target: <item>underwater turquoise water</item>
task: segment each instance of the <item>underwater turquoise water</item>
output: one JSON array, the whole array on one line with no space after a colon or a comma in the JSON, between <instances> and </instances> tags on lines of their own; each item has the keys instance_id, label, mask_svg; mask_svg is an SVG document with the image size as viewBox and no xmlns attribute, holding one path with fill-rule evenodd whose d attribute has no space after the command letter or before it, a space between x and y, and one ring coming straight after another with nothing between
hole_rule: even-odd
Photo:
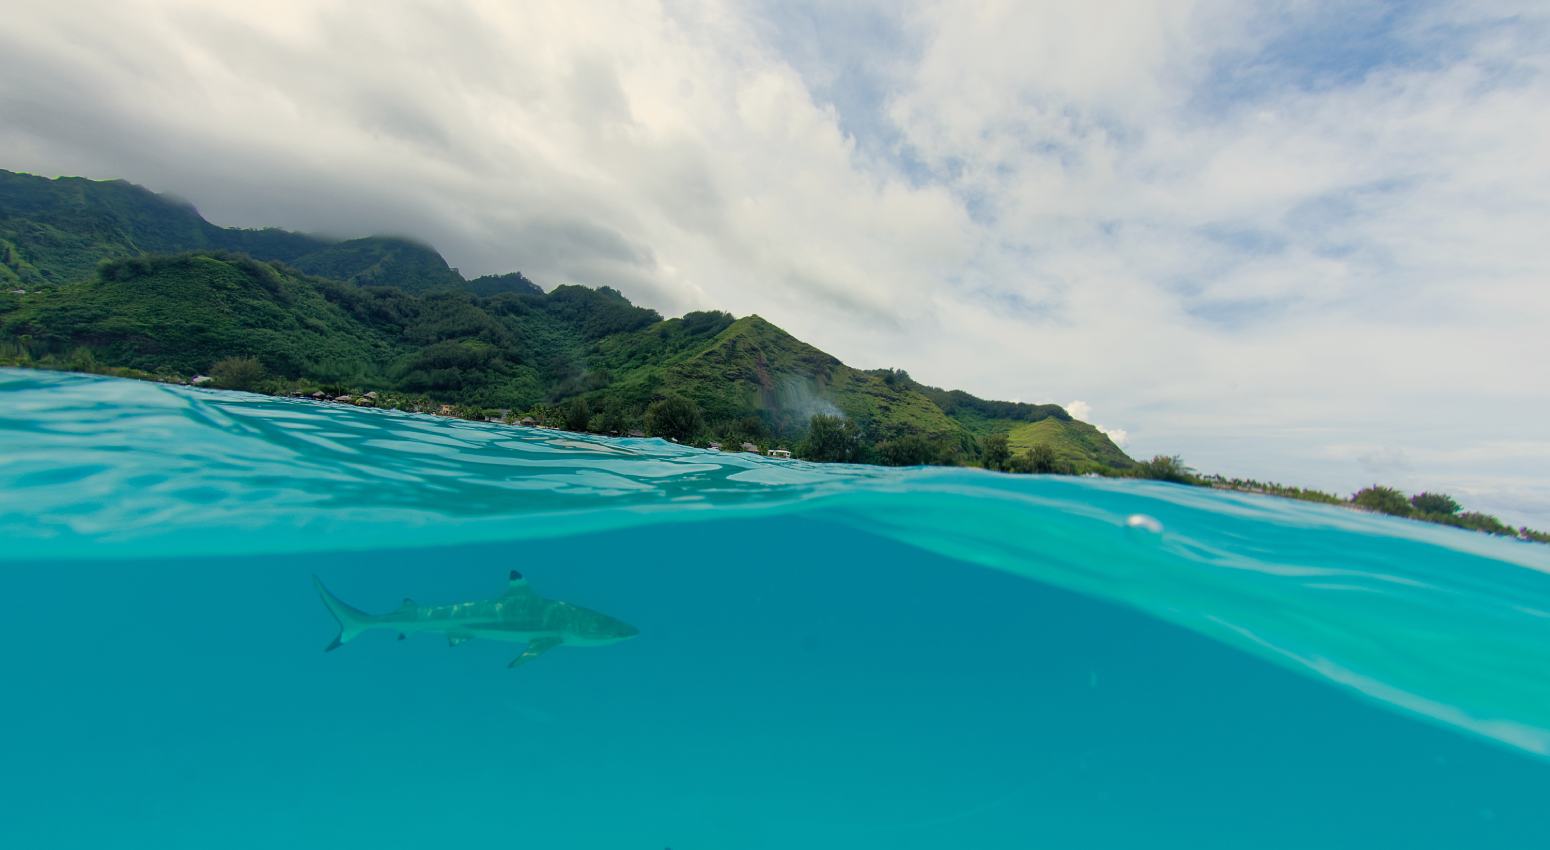
<instances>
[{"instance_id":1,"label":"underwater turquoise water","mask_svg":"<svg viewBox=\"0 0 1550 850\"><path fill-rule=\"evenodd\" d=\"M617 440L74 375L0 370L0 847L187 848L360 847L659 848L1525 848L1550 846L1550 547L1281 500L1142 482L815 465L695 450L653 440ZM386 613L408 595L425 604L499 597L513 568L542 596L590 607L638 627L639 637L602 647L562 646L512 671L519 644L373 632L324 654L337 628L311 584L315 574L351 606Z\"/></svg>"}]
</instances>

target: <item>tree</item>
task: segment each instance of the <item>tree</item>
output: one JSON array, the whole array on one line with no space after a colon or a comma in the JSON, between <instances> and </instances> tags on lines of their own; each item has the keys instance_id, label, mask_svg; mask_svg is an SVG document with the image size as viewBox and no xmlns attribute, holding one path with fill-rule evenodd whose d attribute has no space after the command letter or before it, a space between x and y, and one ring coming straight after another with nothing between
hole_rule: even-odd
<instances>
[{"instance_id":1,"label":"tree","mask_svg":"<svg viewBox=\"0 0 1550 850\"><path fill-rule=\"evenodd\" d=\"M1063 471L1058 458L1052 446L1047 443L1040 443L1030 448L1027 454L1031 473L1039 474L1053 474Z\"/></svg>"},{"instance_id":2,"label":"tree","mask_svg":"<svg viewBox=\"0 0 1550 850\"><path fill-rule=\"evenodd\" d=\"M736 425L736 434L740 437L754 443L758 443L768 439L771 435L769 426L765 419L758 415L752 414L743 417Z\"/></svg>"},{"instance_id":3,"label":"tree","mask_svg":"<svg viewBox=\"0 0 1550 850\"><path fill-rule=\"evenodd\" d=\"M629 432L635 414L627 410L621 402L615 401L609 401L604 408L600 418L598 429L600 433L615 434L623 434Z\"/></svg>"},{"instance_id":4,"label":"tree","mask_svg":"<svg viewBox=\"0 0 1550 850\"><path fill-rule=\"evenodd\" d=\"M1359 507L1378 512L1398 516L1410 516L1414 509L1403 493L1396 489L1376 484L1370 487L1361 489L1352 496L1351 502Z\"/></svg>"},{"instance_id":5,"label":"tree","mask_svg":"<svg viewBox=\"0 0 1550 850\"><path fill-rule=\"evenodd\" d=\"M1456 523L1462 527L1494 534L1514 535L1513 529L1494 516L1477 512L1465 512L1456 516L1451 524Z\"/></svg>"},{"instance_id":6,"label":"tree","mask_svg":"<svg viewBox=\"0 0 1550 850\"><path fill-rule=\"evenodd\" d=\"M811 417L807 436L799 452L801 457L816 461L853 463L859 461L861 450L859 429L847 419L841 417L818 414Z\"/></svg>"},{"instance_id":7,"label":"tree","mask_svg":"<svg viewBox=\"0 0 1550 850\"><path fill-rule=\"evenodd\" d=\"M1006 470L1011 460L1011 453L1007 434L994 434L985 438L982 443L982 461L985 468L993 470Z\"/></svg>"},{"instance_id":8,"label":"tree","mask_svg":"<svg viewBox=\"0 0 1550 850\"><path fill-rule=\"evenodd\" d=\"M1021 454L1011 458L1008 465L1010 471L1023 474L1070 474L1071 470L1058 456L1050 444L1042 443L1034 446Z\"/></svg>"},{"instance_id":9,"label":"tree","mask_svg":"<svg viewBox=\"0 0 1550 850\"><path fill-rule=\"evenodd\" d=\"M581 397L576 397L567 402L563 409L564 423L565 429L574 432L587 432L592 413L585 399Z\"/></svg>"},{"instance_id":10,"label":"tree","mask_svg":"<svg viewBox=\"0 0 1550 850\"><path fill-rule=\"evenodd\" d=\"M256 357L227 357L217 362L211 367L210 375L215 385L227 389L254 391L267 376L267 372Z\"/></svg>"},{"instance_id":11,"label":"tree","mask_svg":"<svg viewBox=\"0 0 1550 850\"><path fill-rule=\"evenodd\" d=\"M93 352L88 348L82 346L74 349L70 354L67 364L71 371L87 373L96 373L100 368Z\"/></svg>"},{"instance_id":12,"label":"tree","mask_svg":"<svg viewBox=\"0 0 1550 850\"><path fill-rule=\"evenodd\" d=\"M908 434L878 444L877 451L880 459L884 465L897 466L913 466L931 464L937 455L935 447L919 434Z\"/></svg>"},{"instance_id":13,"label":"tree","mask_svg":"<svg viewBox=\"0 0 1550 850\"><path fill-rule=\"evenodd\" d=\"M1412 497L1409 502L1416 512L1424 514L1437 514L1447 516L1458 514L1463 508L1450 496L1440 493L1423 492Z\"/></svg>"},{"instance_id":14,"label":"tree","mask_svg":"<svg viewBox=\"0 0 1550 850\"><path fill-rule=\"evenodd\" d=\"M1169 456L1157 455L1150 460L1139 463L1136 468L1137 477L1176 483L1193 484L1198 483L1193 469L1186 465L1180 456Z\"/></svg>"},{"instance_id":15,"label":"tree","mask_svg":"<svg viewBox=\"0 0 1550 850\"><path fill-rule=\"evenodd\" d=\"M649 435L673 439L682 442L688 441L696 436L703 428L703 415L698 405L694 401L681 396L672 395L655 401L646 408L645 421L646 430Z\"/></svg>"}]
</instances>

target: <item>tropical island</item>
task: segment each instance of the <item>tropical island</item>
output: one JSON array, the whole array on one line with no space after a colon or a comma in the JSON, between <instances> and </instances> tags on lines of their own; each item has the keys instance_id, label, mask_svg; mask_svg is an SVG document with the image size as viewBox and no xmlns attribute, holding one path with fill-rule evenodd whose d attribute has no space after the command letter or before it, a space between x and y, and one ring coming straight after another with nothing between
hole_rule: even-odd
<instances>
[{"instance_id":1,"label":"tropical island","mask_svg":"<svg viewBox=\"0 0 1550 850\"><path fill-rule=\"evenodd\" d=\"M1059 405L996 401L922 384L900 369L856 369L759 317L704 310L669 319L610 288L565 284L546 291L519 273L466 279L431 247L396 236L335 240L282 230L225 228L209 223L190 205L120 180L52 179L0 170L0 365L60 369L265 393L612 435L657 436L687 444L787 452L812 461L908 465L973 465L1006 472L1139 477L1337 504L1549 543L1550 534L1510 527L1490 515L1465 511L1447 494L1421 493L1412 498L1377 484L1346 498L1296 487L1197 474L1175 456L1136 462L1097 427L1077 419Z\"/></svg>"}]
</instances>

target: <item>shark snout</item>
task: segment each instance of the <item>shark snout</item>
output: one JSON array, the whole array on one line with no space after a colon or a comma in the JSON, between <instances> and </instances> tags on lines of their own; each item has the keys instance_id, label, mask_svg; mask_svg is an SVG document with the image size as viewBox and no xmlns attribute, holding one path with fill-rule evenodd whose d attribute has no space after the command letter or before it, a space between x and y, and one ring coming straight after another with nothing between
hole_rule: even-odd
<instances>
[{"instance_id":1,"label":"shark snout","mask_svg":"<svg viewBox=\"0 0 1550 850\"><path fill-rule=\"evenodd\" d=\"M596 615L578 631L572 640L578 639L587 643L602 645L619 642L639 635L639 629L620 620L604 615Z\"/></svg>"}]
</instances>

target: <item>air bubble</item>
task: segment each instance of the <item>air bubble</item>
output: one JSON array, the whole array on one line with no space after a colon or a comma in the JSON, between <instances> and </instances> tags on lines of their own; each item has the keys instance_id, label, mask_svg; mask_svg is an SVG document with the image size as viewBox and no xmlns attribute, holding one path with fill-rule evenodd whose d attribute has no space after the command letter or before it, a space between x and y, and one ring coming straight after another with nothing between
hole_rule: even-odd
<instances>
[{"instance_id":1,"label":"air bubble","mask_svg":"<svg viewBox=\"0 0 1550 850\"><path fill-rule=\"evenodd\" d=\"M1145 514L1132 514L1127 519L1125 524L1129 528L1142 530L1155 534L1160 534L1163 530L1163 526L1161 522L1155 518Z\"/></svg>"}]
</instances>

